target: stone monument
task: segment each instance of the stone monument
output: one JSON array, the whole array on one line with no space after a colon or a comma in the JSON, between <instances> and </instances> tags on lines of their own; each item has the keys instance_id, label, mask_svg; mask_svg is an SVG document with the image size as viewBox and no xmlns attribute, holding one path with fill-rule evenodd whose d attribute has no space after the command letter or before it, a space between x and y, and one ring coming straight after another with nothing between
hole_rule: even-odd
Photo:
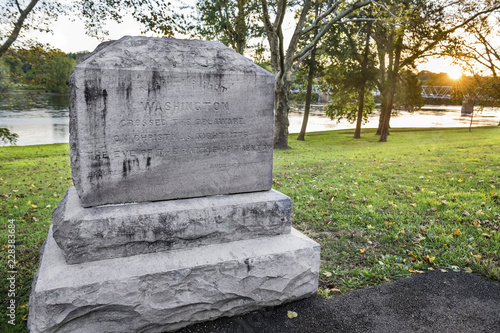
<instances>
[{"instance_id":1,"label":"stone monument","mask_svg":"<svg viewBox=\"0 0 500 333\"><path fill-rule=\"evenodd\" d=\"M70 80L70 155L74 187L70 189L53 213L53 224L42 250L40 265L34 280L29 305L28 326L31 332L161 332L174 330L193 323L276 305L314 294L317 290L320 246L291 227L292 202L290 198L272 189L273 75L218 42L137 37L124 37L117 41L103 43L75 68Z\"/></svg>"}]
</instances>

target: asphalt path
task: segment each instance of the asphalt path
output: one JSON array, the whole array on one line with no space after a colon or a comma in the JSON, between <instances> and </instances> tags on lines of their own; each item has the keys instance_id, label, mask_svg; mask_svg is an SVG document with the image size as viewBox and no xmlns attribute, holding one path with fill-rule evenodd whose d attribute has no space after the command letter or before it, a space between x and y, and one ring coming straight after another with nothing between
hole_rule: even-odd
<instances>
[{"instance_id":1,"label":"asphalt path","mask_svg":"<svg viewBox=\"0 0 500 333\"><path fill-rule=\"evenodd\" d=\"M353 291L328 299L323 299L316 296L275 307L261 310L230 318L223 318L208 322L192 325L175 332L180 333L329 333L333 332L354 333L368 332L375 333L389 333L418 332L459 333L473 332L500 333L500 284L484 280L472 274L450 271L445 273L436 270L374 287ZM287 315L288 311L297 312L297 317L290 319Z\"/></svg>"}]
</instances>

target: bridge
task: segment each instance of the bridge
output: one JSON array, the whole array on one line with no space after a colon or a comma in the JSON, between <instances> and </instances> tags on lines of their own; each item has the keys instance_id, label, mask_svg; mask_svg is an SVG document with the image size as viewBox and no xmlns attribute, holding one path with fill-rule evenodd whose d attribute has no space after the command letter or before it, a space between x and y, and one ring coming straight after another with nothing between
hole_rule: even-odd
<instances>
[{"instance_id":1,"label":"bridge","mask_svg":"<svg viewBox=\"0 0 500 333\"><path fill-rule=\"evenodd\" d=\"M421 92L422 97L426 98L441 99L450 99L452 98L453 88L452 86L434 86L422 85L422 94Z\"/></svg>"},{"instance_id":2,"label":"bridge","mask_svg":"<svg viewBox=\"0 0 500 333\"><path fill-rule=\"evenodd\" d=\"M421 96L425 98L442 99L451 99L452 97L453 91L453 87L451 86L435 86L423 85L422 84L421 89L422 87ZM377 88L374 92L375 97L376 96L380 96L380 92Z\"/></svg>"},{"instance_id":3,"label":"bridge","mask_svg":"<svg viewBox=\"0 0 500 333\"><path fill-rule=\"evenodd\" d=\"M453 86L439 86L421 85L422 90L421 94L423 98L441 99L451 99L453 92ZM312 92L319 95L329 95L328 91L323 93L319 85L313 85ZM290 91L293 95L301 92L300 90L296 89ZM374 94L376 96L380 96L380 93L378 89L375 89Z\"/></svg>"}]
</instances>

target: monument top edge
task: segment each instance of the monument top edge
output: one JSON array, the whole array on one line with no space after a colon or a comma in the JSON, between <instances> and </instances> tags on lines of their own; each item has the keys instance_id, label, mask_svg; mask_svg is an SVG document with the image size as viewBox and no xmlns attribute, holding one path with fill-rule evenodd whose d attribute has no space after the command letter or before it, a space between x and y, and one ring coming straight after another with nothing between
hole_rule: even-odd
<instances>
[{"instance_id":1,"label":"monument top edge","mask_svg":"<svg viewBox=\"0 0 500 333\"><path fill-rule=\"evenodd\" d=\"M91 54L87 55L74 69L95 69L140 70L209 73L218 73L225 74L240 73L260 75L273 75L250 60L219 42L188 39L163 38L139 36L125 36L120 39L101 43Z\"/></svg>"}]
</instances>

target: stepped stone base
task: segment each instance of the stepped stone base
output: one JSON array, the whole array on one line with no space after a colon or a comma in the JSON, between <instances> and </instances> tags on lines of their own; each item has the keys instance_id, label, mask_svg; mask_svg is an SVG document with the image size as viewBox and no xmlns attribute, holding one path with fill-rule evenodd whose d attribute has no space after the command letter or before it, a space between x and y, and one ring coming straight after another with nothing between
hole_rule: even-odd
<instances>
[{"instance_id":1,"label":"stepped stone base","mask_svg":"<svg viewBox=\"0 0 500 333\"><path fill-rule=\"evenodd\" d=\"M27 325L31 333L48 332L70 332L74 333L101 332L162 332L174 330L191 324L221 317L235 315L267 306L272 306L312 295L317 291L320 256L320 246L294 229L288 234L202 246L195 248L117 258L72 265L66 263L62 251L54 241L51 228L44 247L39 268L35 277L29 304L30 312Z\"/></svg>"},{"instance_id":2,"label":"stepped stone base","mask_svg":"<svg viewBox=\"0 0 500 333\"><path fill-rule=\"evenodd\" d=\"M222 195L200 198L173 200L134 204L112 205L87 208L83 208L74 186L67 193L53 213L54 239L63 251L67 262L71 264L179 249L252 238L290 233L291 225L292 200L287 196L274 190L231 195Z\"/></svg>"}]
</instances>

